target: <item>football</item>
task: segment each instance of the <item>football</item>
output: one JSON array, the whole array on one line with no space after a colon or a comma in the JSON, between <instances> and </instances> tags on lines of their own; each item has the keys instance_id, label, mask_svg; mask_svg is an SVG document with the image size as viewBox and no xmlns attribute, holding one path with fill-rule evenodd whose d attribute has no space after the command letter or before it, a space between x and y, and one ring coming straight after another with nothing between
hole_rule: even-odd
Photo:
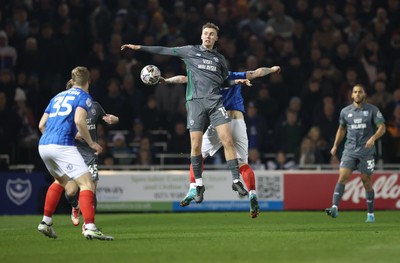
<instances>
[{"instance_id":1,"label":"football","mask_svg":"<svg viewBox=\"0 0 400 263\"><path fill-rule=\"evenodd\" d=\"M147 65L141 70L140 77L144 84L149 85L154 85L158 83L160 79L161 75L161 73L158 67L154 65Z\"/></svg>"}]
</instances>

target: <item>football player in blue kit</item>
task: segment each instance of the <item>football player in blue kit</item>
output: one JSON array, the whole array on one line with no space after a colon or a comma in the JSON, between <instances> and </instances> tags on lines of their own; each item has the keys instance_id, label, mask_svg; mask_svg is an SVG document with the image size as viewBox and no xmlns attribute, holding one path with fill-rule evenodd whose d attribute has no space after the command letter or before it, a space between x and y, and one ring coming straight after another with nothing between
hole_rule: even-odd
<instances>
[{"instance_id":1,"label":"football player in blue kit","mask_svg":"<svg viewBox=\"0 0 400 263\"><path fill-rule=\"evenodd\" d=\"M78 132L96 154L100 154L103 148L92 139L88 130L86 122L87 113L90 109L92 105L92 99L88 92L89 88L90 75L89 70L85 67L75 67L71 73L71 77L74 83L73 87L60 93L53 97L44 112L39 123L39 128L42 133L39 143L39 153L50 174L53 176L55 181L49 188L46 195L44 207L44 214L41 222L38 226L38 231L51 238L57 238L57 234L53 228L53 215L55 211L65 187L69 180L74 180L81 190L80 197L80 206L85 223L85 228L82 234L88 239L113 240L112 236L105 235L95 226L94 191L94 184L87 166L82 156L78 151L76 146L75 137Z\"/></svg>"},{"instance_id":2,"label":"football player in blue kit","mask_svg":"<svg viewBox=\"0 0 400 263\"><path fill-rule=\"evenodd\" d=\"M94 199L95 209L97 206L97 200L96 195L97 183L99 179L98 168L98 156L82 137L79 132L75 137L78 150L84 159L85 162L89 168L94 184ZM116 116L111 114L107 114L102 107L97 101L93 101L91 109L88 112L86 121L90 135L93 141L97 142L97 122L102 121L109 125L115 124L119 122L119 118ZM80 222L80 211L78 199L78 195L79 187L74 181L70 180L65 187L65 196L68 202L72 208L71 216L71 220L74 226L78 226ZM73 87L73 80L68 80L66 87L67 90ZM85 225L81 226L84 230Z\"/></svg>"}]
</instances>

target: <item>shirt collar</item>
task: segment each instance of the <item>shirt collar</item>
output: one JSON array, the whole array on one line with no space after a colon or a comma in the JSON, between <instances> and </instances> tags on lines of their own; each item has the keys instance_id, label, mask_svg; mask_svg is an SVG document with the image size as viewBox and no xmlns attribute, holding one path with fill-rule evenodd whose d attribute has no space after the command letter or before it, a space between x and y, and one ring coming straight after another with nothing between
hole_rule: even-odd
<instances>
[{"instance_id":1,"label":"shirt collar","mask_svg":"<svg viewBox=\"0 0 400 263\"><path fill-rule=\"evenodd\" d=\"M362 107L357 108L354 104L354 103L351 104L352 110L358 111L356 110L364 110L366 103L365 102L360 106Z\"/></svg>"},{"instance_id":2,"label":"shirt collar","mask_svg":"<svg viewBox=\"0 0 400 263\"><path fill-rule=\"evenodd\" d=\"M218 50L217 49L215 46L212 50L209 50L201 45L200 46L200 50L203 51L208 51L214 53Z\"/></svg>"}]
</instances>

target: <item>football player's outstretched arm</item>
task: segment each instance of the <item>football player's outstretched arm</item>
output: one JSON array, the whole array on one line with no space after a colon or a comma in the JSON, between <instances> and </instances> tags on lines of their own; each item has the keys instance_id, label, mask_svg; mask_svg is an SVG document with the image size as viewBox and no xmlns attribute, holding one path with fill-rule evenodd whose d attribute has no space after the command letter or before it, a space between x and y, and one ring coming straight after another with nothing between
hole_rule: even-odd
<instances>
[{"instance_id":1,"label":"football player's outstretched arm","mask_svg":"<svg viewBox=\"0 0 400 263\"><path fill-rule=\"evenodd\" d=\"M165 78L161 77L160 79L160 83L169 84L186 84L187 82L187 76L182 75L179 75L168 78Z\"/></svg>"},{"instance_id":2,"label":"football player's outstretched arm","mask_svg":"<svg viewBox=\"0 0 400 263\"><path fill-rule=\"evenodd\" d=\"M187 76L179 75L168 78L165 78L161 77L160 79L160 83L165 84L186 84L187 82ZM241 84L249 86L253 86L252 85L249 79L236 79L235 81L234 79L234 84Z\"/></svg>"},{"instance_id":3,"label":"football player's outstretched arm","mask_svg":"<svg viewBox=\"0 0 400 263\"><path fill-rule=\"evenodd\" d=\"M280 69L281 70L279 66L274 66L270 68L264 67L257 68L256 70L246 72L246 78L250 80L253 79L260 77L262 77L268 75L272 73L280 73Z\"/></svg>"}]
</instances>

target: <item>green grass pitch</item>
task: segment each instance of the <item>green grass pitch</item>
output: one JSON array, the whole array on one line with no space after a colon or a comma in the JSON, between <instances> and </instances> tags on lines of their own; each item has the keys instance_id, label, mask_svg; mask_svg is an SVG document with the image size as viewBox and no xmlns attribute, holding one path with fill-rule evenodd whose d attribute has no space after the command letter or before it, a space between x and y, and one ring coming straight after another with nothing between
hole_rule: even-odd
<instances>
[{"instance_id":1,"label":"green grass pitch","mask_svg":"<svg viewBox=\"0 0 400 263\"><path fill-rule=\"evenodd\" d=\"M41 219L41 215L31 216L0 216L0 262L40 262L67 263L86 262L93 263L110 262L185 262L189 263L230 262L337 262L341 263L348 262L400 262L400 211L376 211L376 223L370 224L365 223L366 212L340 211L339 218L333 219L320 212L262 212L258 218L252 220L246 212L195 213L97 214L96 223L106 233L115 237L115 241L86 240L81 233L81 228L72 226L69 215L60 214L54 215L54 226L58 236L57 240L49 239L37 231L37 226Z\"/></svg>"}]
</instances>

